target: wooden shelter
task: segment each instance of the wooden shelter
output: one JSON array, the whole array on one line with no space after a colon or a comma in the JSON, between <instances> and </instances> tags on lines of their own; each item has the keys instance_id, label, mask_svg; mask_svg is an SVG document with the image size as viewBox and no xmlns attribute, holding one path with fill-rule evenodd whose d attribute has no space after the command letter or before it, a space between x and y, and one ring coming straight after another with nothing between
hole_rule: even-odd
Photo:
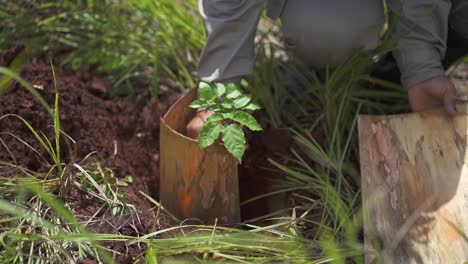
<instances>
[{"instance_id":1,"label":"wooden shelter","mask_svg":"<svg viewBox=\"0 0 468 264\"><path fill-rule=\"evenodd\" d=\"M192 219L194 223L214 224L215 223L232 225L240 223L240 214L237 160L220 144L215 144L205 149L200 149L197 141L185 136L185 127L195 114L195 110L187 107L197 96L197 89L192 89L174 104L161 120L160 143L160 197L163 207L168 210L181 220Z\"/></svg>"}]
</instances>

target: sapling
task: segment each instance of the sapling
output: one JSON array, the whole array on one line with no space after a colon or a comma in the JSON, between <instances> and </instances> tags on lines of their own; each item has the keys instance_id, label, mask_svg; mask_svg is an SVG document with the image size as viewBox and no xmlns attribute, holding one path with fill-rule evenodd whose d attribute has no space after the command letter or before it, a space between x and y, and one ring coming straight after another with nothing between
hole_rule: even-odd
<instances>
[{"instance_id":1,"label":"sapling","mask_svg":"<svg viewBox=\"0 0 468 264\"><path fill-rule=\"evenodd\" d=\"M245 127L253 131L258 131L262 130L261 126L249 112L260 109L260 106L252 102L252 98L250 94L245 94L232 83L227 85L220 83L216 83L213 87L206 83L201 82L198 89L199 95L199 99L192 102L189 107L214 112L206 121L200 133L199 140L199 144L200 148L205 148L211 145L221 136L222 141L227 150L236 158L241 161L246 148L246 142L244 133L242 128Z\"/></svg>"}]
</instances>

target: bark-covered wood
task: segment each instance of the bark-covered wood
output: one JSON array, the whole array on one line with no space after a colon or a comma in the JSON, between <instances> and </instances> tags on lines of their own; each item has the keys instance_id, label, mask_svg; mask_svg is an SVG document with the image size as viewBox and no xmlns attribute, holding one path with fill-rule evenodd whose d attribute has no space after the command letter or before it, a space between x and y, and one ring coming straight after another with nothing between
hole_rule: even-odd
<instances>
[{"instance_id":1,"label":"bark-covered wood","mask_svg":"<svg viewBox=\"0 0 468 264\"><path fill-rule=\"evenodd\" d=\"M468 235L468 157L466 149L468 135L467 128L467 114L449 118L445 113L432 112L392 116L361 116L359 120L359 130L362 192L364 209L364 231L366 255L366 263L402 263L463 263L468 260L468 241L464 234Z\"/></svg>"},{"instance_id":2,"label":"bark-covered wood","mask_svg":"<svg viewBox=\"0 0 468 264\"><path fill-rule=\"evenodd\" d=\"M160 145L161 150L160 169L160 196L162 205L173 214L183 220L191 218L206 224L214 224L216 218L220 224L235 224L240 222L240 218L237 161L222 145L217 144L204 149L200 149L197 141L184 136L186 123L195 115L195 111L187 106L198 96L194 88L174 104L165 116L161 120Z\"/></svg>"}]
</instances>

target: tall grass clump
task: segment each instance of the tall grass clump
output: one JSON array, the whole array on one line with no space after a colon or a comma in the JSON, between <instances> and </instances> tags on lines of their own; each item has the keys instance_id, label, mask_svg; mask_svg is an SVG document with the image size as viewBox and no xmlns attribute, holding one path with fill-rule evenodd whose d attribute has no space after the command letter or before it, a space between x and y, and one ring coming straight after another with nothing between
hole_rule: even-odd
<instances>
[{"instance_id":1,"label":"tall grass clump","mask_svg":"<svg viewBox=\"0 0 468 264\"><path fill-rule=\"evenodd\" d=\"M106 77L112 82L114 94L144 97L149 94L156 97L161 89L165 90L172 89L181 90L194 87L194 74L199 55L204 43L205 36L202 22L197 13L197 1L148 0L108 1L99 0L95 1L51 1L43 0L39 1L27 0L14 1L0 0L0 18L2 22L0 33L0 48L5 48L13 43L33 46L40 55L50 50L62 56L63 62L77 69L91 70Z\"/></svg>"},{"instance_id":2,"label":"tall grass clump","mask_svg":"<svg viewBox=\"0 0 468 264\"><path fill-rule=\"evenodd\" d=\"M372 54L359 53L351 57L344 63L335 68L314 69L294 60L292 55L285 63L272 56L271 46L263 46L258 49L260 57L255 74L253 92L263 104L273 126L288 127L292 129L294 143L291 147L291 153L285 154L282 160L271 160L273 167L285 176L273 194L283 191L288 193L293 206L288 217L280 216L275 219L283 223L288 223L296 230L298 235L308 240L311 246L311 259L325 259L331 263L363 263L362 208L359 187L360 176L359 169L359 157L357 137L357 117L361 114L384 114L406 112L408 108L405 91L400 85L372 77L371 70L376 61L384 57L395 46L395 40L387 33L383 36L381 46Z\"/></svg>"}]
</instances>

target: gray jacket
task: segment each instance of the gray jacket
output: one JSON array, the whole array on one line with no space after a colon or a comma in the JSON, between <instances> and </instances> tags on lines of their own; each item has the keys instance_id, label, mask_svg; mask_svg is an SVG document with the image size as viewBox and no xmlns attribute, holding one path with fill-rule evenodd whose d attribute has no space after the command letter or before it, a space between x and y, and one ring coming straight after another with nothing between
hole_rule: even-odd
<instances>
[{"instance_id":1,"label":"gray jacket","mask_svg":"<svg viewBox=\"0 0 468 264\"><path fill-rule=\"evenodd\" d=\"M397 46L393 52L402 73L402 84L407 87L422 81L445 74L441 61L445 55L448 26L450 26L468 39L468 0L386 0L387 4L392 14L396 17L395 33L400 39ZM237 80L243 76L252 74L255 62L254 39L257 25L263 9L266 5L268 15L274 19L281 18L288 2L297 0L199 0L200 12L204 20L207 31L207 42L200 59L198 70L199 77L205 81L228 81ZM302 1L306 4L334 5L341 0L330 1L323 0L319 3L310 0L310 2ZM362 5L365 1L354 0L342 0L344 4ZM365 12L359 15L365 16L367 12L381 12L383 17L383 8L378 10L370 10L364 8ZM322 23L334 23L334 18L330 17Z\"/></svg>"}]
</instances>

